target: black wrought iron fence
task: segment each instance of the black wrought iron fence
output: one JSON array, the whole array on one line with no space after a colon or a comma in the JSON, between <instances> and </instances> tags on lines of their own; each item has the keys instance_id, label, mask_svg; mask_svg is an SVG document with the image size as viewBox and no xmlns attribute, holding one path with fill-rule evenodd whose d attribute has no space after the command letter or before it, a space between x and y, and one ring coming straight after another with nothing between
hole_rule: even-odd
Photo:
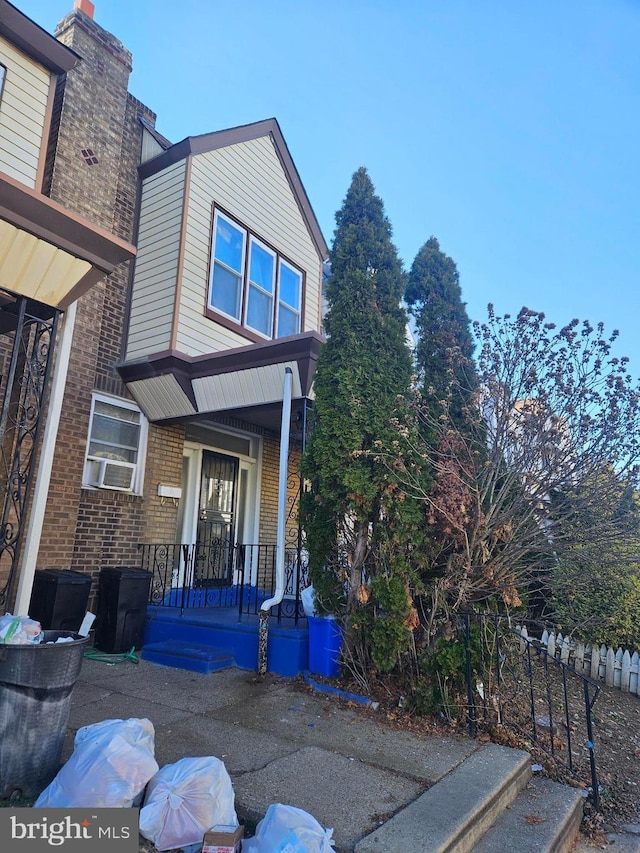
<instances>
[{"instance_id":1,"label":"black wrought iron fence","mask_svg":"<svg viewBox=\"0 0 640 853\"><path fill-rule=\"evenodd\" d=\"M468 726L471 737L476 735L479 721L494 723L514 729L536 747L567 768L571 774L589 785L594 808L600 806L592 711L601 688L597 683L550 654L540 642L522 635L507 618L493 615L464 614L461 629L465 644L465 652Z\"/></svg>"},{"instance_id":2,"label":"black wrought iron fence","mask_svg":"<svg viewBox=\"0 0 640 853\"><path fill-rule=\"evenodd\" d=\"M257 614L262 603L273 596L276 590L276 544L238 544L222 538L211 538L204 544L165 543L140 545L141 568L152 574L149 603L157 606L176 607L183 611L189 608L237 608L240 614ZM285 554L285 570L284 595L276 611L278 618L292 618L296 624L304 615L301 600L301 591L308 583L307 565L303 554L296 550L286 549Z\"/></svg>"}]
</instances>

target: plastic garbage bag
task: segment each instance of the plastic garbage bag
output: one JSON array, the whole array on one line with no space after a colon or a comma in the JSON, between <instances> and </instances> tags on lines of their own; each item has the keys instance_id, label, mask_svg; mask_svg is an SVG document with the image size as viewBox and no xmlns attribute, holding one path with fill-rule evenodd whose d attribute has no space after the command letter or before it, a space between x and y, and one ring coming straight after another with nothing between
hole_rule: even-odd
<instances>
[{"instance_id":1,"label":"plastic garbage bag","mask_svg":"<svg viewBox=\"0 0 640 853\"><path fill-rule=\"evenodd\" d=\"M5 644L25 644L40 643L42 639L42 631L40 623L31 619L27 616L13 616L11 613L7 613L0 618L0 643Z\"/></svg>"},{"instance_id":2,"label":"plastic garbage bag","mask_svg":"<svg viewBox=\"0 0 640 853\"><path fill-rule=\"evenodd\" d=\"M73 753L50 784L40 795L35 803L35 807L131 807L141 798L147 783L159 769L154 756L154 728L150 720L133 718L126 720L108 720L79 729L75 737Z\"/></svg>"},{"instance_id":3,"label":"plastic garbage bag","mask_svg":"<svg viewBox=\"0 0 640 853\"><path fill-rule=\"evenodd\" d=\"M242 847L243 853L329 853L334 843L332 839L333 829L324 829L313 816L299 808L278 803L270 805L264 817L257 825L255 836L244 841Z\"/></svg>"},{"instance_id":4,"label":"plastic garbage bag","mask_svg":"<svg viewBox=\"0 0 640 853\"><path fill-rule=\"evenodd\" d=\"M305 616L316 616L315 599L315 594L313 586L309 585L303 589L300 594L302 604Z\"/></svg>"},{"instance_id":5,"label":"plastic garbage bag","mask_svg":"<svg viewBox=\"0 0 640 853\"><path fill-rule=\"evenodd\" d=\"M205 832L218 824L238 826L238 821L234 805L234 793L231 780L223 762L215 757L188 757L160 769L149 783L140 813L139 825L140 833L154 844L159 851L182 847L202 841Z\"/></svg>"}]
</instances>

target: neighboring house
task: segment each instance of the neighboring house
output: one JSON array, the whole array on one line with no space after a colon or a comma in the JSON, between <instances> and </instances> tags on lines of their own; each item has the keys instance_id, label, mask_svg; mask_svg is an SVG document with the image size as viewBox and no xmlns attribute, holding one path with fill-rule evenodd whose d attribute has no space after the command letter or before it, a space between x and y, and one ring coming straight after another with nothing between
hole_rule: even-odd
<instances>
[{"instance_id":1,"label":"neighboring house","mask_svg":"<svg viewBox=\"0 0 640 853\"><path fill-rule=\"evenodd\" d=\"M278 475L285 377L291 377L291 472L286 491L290 547L287 559L299 569L301 545L295 517L300 481L295 467L304 438L314 367L322 342L322 269L329 251L275 118L170 144L155 129L155 115L127 92L132 54L94 21L89 0L76 0L76 9L57 25L57 42L22 16L18 17L69 59L48 108L50 131L43 118L42 139L49 156L40 158L39 179L46 194L115 235L114 246L138 245L136 264L124 262L78 301L66 383L43 524L28 531L22 570L23 599L35 568L59 568L87 572L96 580L103 567L144 566L155 571L156 593L164 603L180 583L206 590L246 586L270 596L279 501L285 499ZM0 0L0 9L14 9Z\"/></svg>"},{"instance_id":2,"label":"neighboring house","mask_svg":"<svg viewBox=\"0 0 640 853\"><path fill-rule=\"evenodd\" d=\"M135 253L133 246L99 226L104 223L90 213L46 197L47 171L47 147L51 134L55 85L79 65L79 56L38 27L5 0L0 0L0 363L2 370L2 408L0 413L2 520L0 527L0 605L9 605L15 595L36 465L36 448L46 423L49 443L54 440L66 369L65 359L57 359L47 421L44 414L61 311L67 309L58 343L61 353L68 346L73 328L74 302ZM49 460L43 455L38 470L38 481L47 484ZM35 511L31 516L32 527L37 521Z\"/></svg>"}]
</instances>

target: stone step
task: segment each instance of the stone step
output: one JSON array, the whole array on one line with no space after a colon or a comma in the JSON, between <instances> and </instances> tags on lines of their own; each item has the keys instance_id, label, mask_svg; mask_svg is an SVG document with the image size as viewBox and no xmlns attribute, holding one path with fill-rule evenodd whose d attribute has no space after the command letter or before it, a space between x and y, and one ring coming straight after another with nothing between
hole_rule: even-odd
<instances>
[{"instance_id":1,"label":"stone step","mask_svg":"<svg viewBox=\"0 0 640 853\"><path fill-rule=\"evenodd\" d=\"M233 666L235 662L233 657L227 649L194 642L171 639L145 645L142 650L142 659L165 666L175 667L204 674L206 674Z\"/></svg>"},{"instance_id":2,"label":"stone step","mask_svg":"<svg viewBox=\"0 0 640 853\"><path fill-rule=\"evenodd\" d=\"M499 816L515 799L531 778L531 757L529 753L489 743L479 749L436 784L388 821L360 841L355 848L355 853L438 853L464 853L473 850L487 830L496 822Z\"/></svg>"},{"instance_id":3,"label":"stone step","mask_svg":"<svg viewBox=\"0 0 640 853\"><path fill-rule=\"evenodd\" d=\"M500 853L511 848L516 841L518 853L566 853L571 850L579 828L583 812L583 796L580 790L542 778L534 778L525 787L511 805L507 807L474 848L474 853Z\"/></svg>"}]
</instances>

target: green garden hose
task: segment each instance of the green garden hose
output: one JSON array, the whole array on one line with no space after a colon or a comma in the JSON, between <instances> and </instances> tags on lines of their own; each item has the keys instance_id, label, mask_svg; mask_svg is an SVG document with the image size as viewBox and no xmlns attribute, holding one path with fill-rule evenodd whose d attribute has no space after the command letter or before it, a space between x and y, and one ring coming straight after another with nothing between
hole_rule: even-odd
<instances>
[{"instance_id":1,"label":"green garden hose","mask_svg":"<svg viewBox=\"0 0 640 853\"><path fill-rule=\"evenodd\" d=\"M135 645L128 652L111 654L102 652L92 647L88 647L84 653L84 657L88 659L112 664L121 663L127 661L131 661L136 664L139 664L139 659L135 652Z\"/></svg>"}]
</instances>

